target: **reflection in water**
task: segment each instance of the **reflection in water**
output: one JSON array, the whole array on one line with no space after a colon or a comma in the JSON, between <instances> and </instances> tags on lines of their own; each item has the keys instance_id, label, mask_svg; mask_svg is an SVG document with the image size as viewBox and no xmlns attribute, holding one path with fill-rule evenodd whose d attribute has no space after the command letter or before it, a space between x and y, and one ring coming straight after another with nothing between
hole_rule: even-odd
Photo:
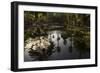
<instances>
[{"instance_id":1,"label":"reflection in water","mask_svg":"<svg viewBox=\"0 0 100 73\"><path fill-rule=\"evenodd\" d=\"M84 32L82 31L78 32L80 31L77 31L74 36L73 41L74 39L74 47L78 48L76 50L80 51L79 52L79 58L81 58L83 54L89 51L90 51L90 41L89 34L84 34ZM84 37L84 35L85 35L85 36Z\"/></svg>"},{"instance_id":2,"label":"reflection in water","mask_svg":"<svg viewBox=\"0 0 100 73\"><path fill-rule=\"evenodd\" d=\"M90 58L90 52L89 43L85 43L90 41L88 39L86 36L84 37L83 38L83 34L79 32L75 33L74 36L69 36L69 34L67 34L67 33L63 31L63 32L59 30L60 31L56 30L53 30L55 31L50 31L49 30L48 35L36 37L37 38L30 38L26 40L25 46L25 50L24 57L25 55L24 61L35 61L42 60L40 61L45 60L57 60L72 59L83 59ZM84 40L84 38L87 38L87 39Z\"/></svg>"}]
</instances>

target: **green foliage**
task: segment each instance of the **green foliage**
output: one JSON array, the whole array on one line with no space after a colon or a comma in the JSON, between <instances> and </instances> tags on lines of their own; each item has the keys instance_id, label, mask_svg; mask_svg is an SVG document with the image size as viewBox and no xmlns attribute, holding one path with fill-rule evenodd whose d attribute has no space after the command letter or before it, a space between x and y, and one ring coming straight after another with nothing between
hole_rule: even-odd
<instances>
[{"instance_id":1,"label":"green foliage","mask_svg":"<svg viewBox=\"0 0 100 73\"><path fill-rule=\"evenodd\" d=\"M81 53L85 53L85 52L89 51L90 47L90 32L86 31L76 31L74 34L74 39L73 37L75 48L76 46L77 50L81 52Z\"/></svg>"},{"instance_id":2,"label":"green foliage","mask_svg":"<svg viewBox=\"0 0 100 73\"><path fill-rule=\"evenodd\" d=\"M88 41L89 41L88 38L89 40L89 36L86 36L89 35L89 33L81 31L79 30L84 30L82 29L90 27L90 16L89 14L85 14L69 13L60 13L44 12L37 12L25 11L24 14L24 19L25 27L24 25L25 31L25 40L30 37L40 36L47 35L47 32L50 30L51 26L64 26L63 31L64 29L67 34L67 35L66 34L62 34L62 36L64 39L68 37L66 36L73 36L72 35L73 33L78 36L84 38ZM84 36L85 34L87 35L85 36ZM54 29L56 29L55 27Z\"/></svg>"},{"instance_id":3,"label":"green foliage","mask_svg":"<svg viewBox=\"0 0 100 73\"><path fill-rule=\"evenodd\" d=\"M66 31L70 29L70 28L79 27L89 27L90 25L90 15L88 14L84 14L70 13L56 13L42 12L37 12L25 11L24 13L24 17L25 21L24 19L25 25L27 27L26 25L31 25L32 27L32 24L38 24L36 25L41 24L39 25L47 24L54 25L54 24L62 26L60 25L63 25L64 26Z\"/></svg>"},{"instance_id":4,"label":"green foliage","mask_svg":"<svg viewBox=\"0 0 100 73\"><path fill-rule=\"evenodd\" d=\"M33 28L29 30L24 33L24 40L26 40L31 37L32 38L34 38L38 36L46 36L47 35L47 31L49 31L45 28L39 27L33 27Z\"/></svg>"},{"instance_id":5,"label":"green foliage","mask_svg":"<svg viewBox=\"0 0 100 73\"><path fill-rule=\"evenodd\" d=\"M29 32L25 32L24 35L24 39L25 41L32 36L32 32L30 30Z\"/></svg>"}]
</instances>

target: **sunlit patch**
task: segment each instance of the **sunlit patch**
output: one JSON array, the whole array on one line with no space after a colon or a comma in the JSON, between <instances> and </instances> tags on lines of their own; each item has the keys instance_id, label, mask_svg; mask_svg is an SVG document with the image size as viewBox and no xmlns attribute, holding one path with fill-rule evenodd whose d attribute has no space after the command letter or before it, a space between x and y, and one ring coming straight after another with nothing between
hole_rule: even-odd
<instances>
[{"instance_id":1,"label":"sunlit patch","mask_svg":"<svg viewBox=\"0 0 100 73\"><path fill-rule=\"evenodd\" d=\"M85 14L69 13L56 13L50 12L52 13L46 12L40 12L24 11L24 44L24 60L25 62L30 61L39 61L56 60L61 60L82 59L86 59L90 58L90 16L89 14Z\"/></svg>"}]
</instances>

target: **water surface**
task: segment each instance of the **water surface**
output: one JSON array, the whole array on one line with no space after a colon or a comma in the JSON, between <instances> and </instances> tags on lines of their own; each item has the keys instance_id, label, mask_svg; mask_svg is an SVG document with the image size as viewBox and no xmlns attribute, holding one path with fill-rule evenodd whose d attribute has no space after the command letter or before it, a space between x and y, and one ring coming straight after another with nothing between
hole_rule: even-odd
<instances>
[{"instance_id":1,"label":"water surface","mask_svg":"<svg viewBox=\"0 0 100 73\"><path fill-rule=\"evenodd\" d=\"M63 60L78 59L85 59L90 58L90 51L86 49L88 48L84 47L84 43L83 42L83 47L81 47L81 45L78 45L78 48L77 45L78 44L80 44L76 42L78 41L77 37L73 37L68 35L66 32L59 30L52 30L54 31L49 31L47 36L44 36L44 38L47 38L51 44L49 47L50 48L45 48L41 50L38 51L38 53L31 49L31 50L26 48L24 51L25 51L24 54L24 60L25 62L30 61L38 61L42 60L40 61L47 60ZM79 43L81 44L81 42Z\"/></svg>"}]
</instances>

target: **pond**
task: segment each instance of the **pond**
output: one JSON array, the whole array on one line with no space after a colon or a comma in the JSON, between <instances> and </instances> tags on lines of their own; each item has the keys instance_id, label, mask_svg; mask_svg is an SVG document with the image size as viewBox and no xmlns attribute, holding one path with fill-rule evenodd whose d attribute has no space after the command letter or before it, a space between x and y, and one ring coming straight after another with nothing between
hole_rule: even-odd
<instances>
[{"instance_id":1,"label":"pond","mask_svg":"<svg viewBox=\"0 0 100 73\"><path fill-rule=\"evenodd\" d=\"M48 33L49 34L45 36L41 36L37 38L31 38L27 40L29 42L25 45L24 56L24 60L25 62L32 61L40 61L55 60L64 60L79 59L86 59L90 58L90 48L88 48L86 47L86 43L85 41L81 42L79 39L81 38L72 36L73 35L73 33L70 37L69 34L64 31L58 30L51 30L53 31L49 31ZM36 44L35 47L33 43L37 42L38 39L39 44ZM32 46L28 48L27 46L28 45L27 44ZM45 42L45 46L44 44Z\"/></svg>"}]
</instances>

